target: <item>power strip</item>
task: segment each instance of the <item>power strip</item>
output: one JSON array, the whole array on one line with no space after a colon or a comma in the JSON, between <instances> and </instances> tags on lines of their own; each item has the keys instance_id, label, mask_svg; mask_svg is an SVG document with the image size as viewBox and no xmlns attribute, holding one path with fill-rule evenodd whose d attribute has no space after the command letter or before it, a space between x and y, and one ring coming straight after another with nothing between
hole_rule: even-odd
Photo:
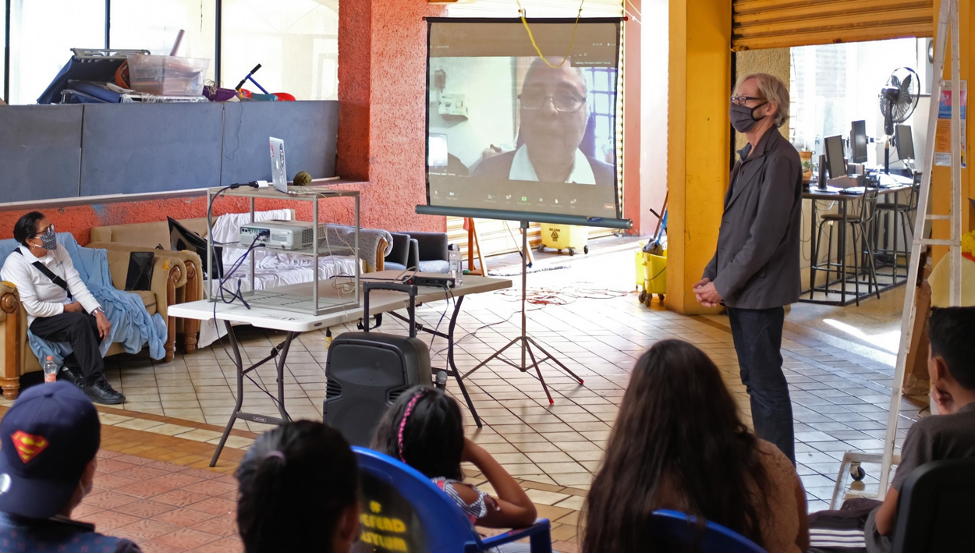
<instances>
[{"instance_id":1,"label":"power strip","mask_svg":"<svg viewBox=\"0 0 977 554\"><path fill-rule=\"evenodd\" d=\"M420 287L432 287L442 289L455 287L455 280L453 277L445 276L444 277L429 275L415 275L407 278L403 283Z\"/></svg>"}]
</instances>

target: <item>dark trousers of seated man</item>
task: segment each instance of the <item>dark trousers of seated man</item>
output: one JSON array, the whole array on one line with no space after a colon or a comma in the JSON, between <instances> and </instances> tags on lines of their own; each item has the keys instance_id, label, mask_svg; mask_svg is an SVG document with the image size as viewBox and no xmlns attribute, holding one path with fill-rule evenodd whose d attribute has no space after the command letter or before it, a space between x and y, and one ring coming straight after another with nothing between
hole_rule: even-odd
<instances>
[{"instance_id":1,"label":"dark trousers of seated man","mask_svg":"<svg viewBox=\"0 0 977 554\"><path fill-rule=\"evenodd\" d=\"M55 342L68 342L73 350L73 359L70 355L65 361L65 365L74 369L72 361L74 361L84 380L82 384L90 387L104 377L104 362L99 348L101 341L95 317L89 314L80 312L65 312L51 317L36 318L30 326L30 331L40 338Z\"/></svg>"}]
</instances>

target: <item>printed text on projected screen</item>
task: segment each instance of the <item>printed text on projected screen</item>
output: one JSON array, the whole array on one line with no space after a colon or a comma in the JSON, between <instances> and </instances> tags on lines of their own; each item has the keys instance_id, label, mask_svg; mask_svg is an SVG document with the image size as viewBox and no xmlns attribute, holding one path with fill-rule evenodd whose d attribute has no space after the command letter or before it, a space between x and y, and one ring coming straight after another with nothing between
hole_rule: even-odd
<instances>
[{"instance_id":1,"label":"printed text on projected screen","mask_svg":"<svg viewBox=\"0 0 977 554\"><path fill-rule=\"evenodd\" d=\"M464 19L454 20L430 20L429 35L427 128L428 132L427 168L428 204L434 206L620 219L622 210L618 200L617 103L620 20L581 20L574 33L574 20L528 20L538 47L550 64L540 58L521 20ZM565 64L559 64L570 48Z\"/></svg>"}]
</instances>

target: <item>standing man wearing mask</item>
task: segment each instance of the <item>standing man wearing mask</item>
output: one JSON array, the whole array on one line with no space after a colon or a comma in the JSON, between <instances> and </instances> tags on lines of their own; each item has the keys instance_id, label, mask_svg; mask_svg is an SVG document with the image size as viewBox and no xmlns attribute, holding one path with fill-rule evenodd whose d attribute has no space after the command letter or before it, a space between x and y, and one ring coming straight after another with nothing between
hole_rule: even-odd
<instances>
[{"instance_id":1,"label":"standing man wearing mask","mask_svg":"<svg viewBox=\"0 0 977 554\"><path fill-rule=\"evenodd\" d=\"M802 171L798 153L777 129L787 121L789 110L789 93L782 81L768 74L753 74L740 79L731 98L730 119L735 130L746 135L748 143L739 153L739 159L734 166L725 198L717 248L701 279L693 288L697 301L708 307L724 305L727 309L742 380L750 397L752 417L757 436L776 445L791 461L795 463L792 409L787 383L782 368L781 345L785 311L783 307L797 301L800 295L800 243Z\"/></svg>"},{"instance_id":2,"label":"standing man wearing mask","mask_svg":"<svg viewBox=\"0 0 977 554\"><path fill-rule=\"evenodd\" d=\"M0 272L3 280L12 282L17 288L21 303L28 315L28 327L35 336L54 342L68 342L74 352L65 359L65 365L60 376L74 383L94 402L105 404L122 404L126 398L111 387L104 376L104 362L99 349L100 342L110 333L111 325L98 302L83 283L66 250L57 243L54 227L41 212L31 212L19 218L14 228L14 238L21 246L9 255Z\"/></svg>"}]
</instances>

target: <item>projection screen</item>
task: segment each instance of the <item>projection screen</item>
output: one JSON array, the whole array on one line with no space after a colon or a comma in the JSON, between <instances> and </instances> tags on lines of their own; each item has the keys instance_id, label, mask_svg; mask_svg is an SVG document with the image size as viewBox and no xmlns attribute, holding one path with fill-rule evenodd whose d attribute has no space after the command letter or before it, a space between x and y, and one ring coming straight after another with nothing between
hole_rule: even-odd
<instances>
[{"instance_id":1,"label":"projection screen","mask_svg":"<svg viewBox=\"0 0 977 554\"><path fill-rule=\"evenodd\" d=\"M540 56L521 20L431 18L429 22L427 129L427 211L418 206L418 212L552 222L568 222L624 227L623 221L610 225L610 220L621 219L618 162L619 107L617 97L621 19L581 19L576 27L573 19L528 19Z\"/></svg>"}]
</instances>

